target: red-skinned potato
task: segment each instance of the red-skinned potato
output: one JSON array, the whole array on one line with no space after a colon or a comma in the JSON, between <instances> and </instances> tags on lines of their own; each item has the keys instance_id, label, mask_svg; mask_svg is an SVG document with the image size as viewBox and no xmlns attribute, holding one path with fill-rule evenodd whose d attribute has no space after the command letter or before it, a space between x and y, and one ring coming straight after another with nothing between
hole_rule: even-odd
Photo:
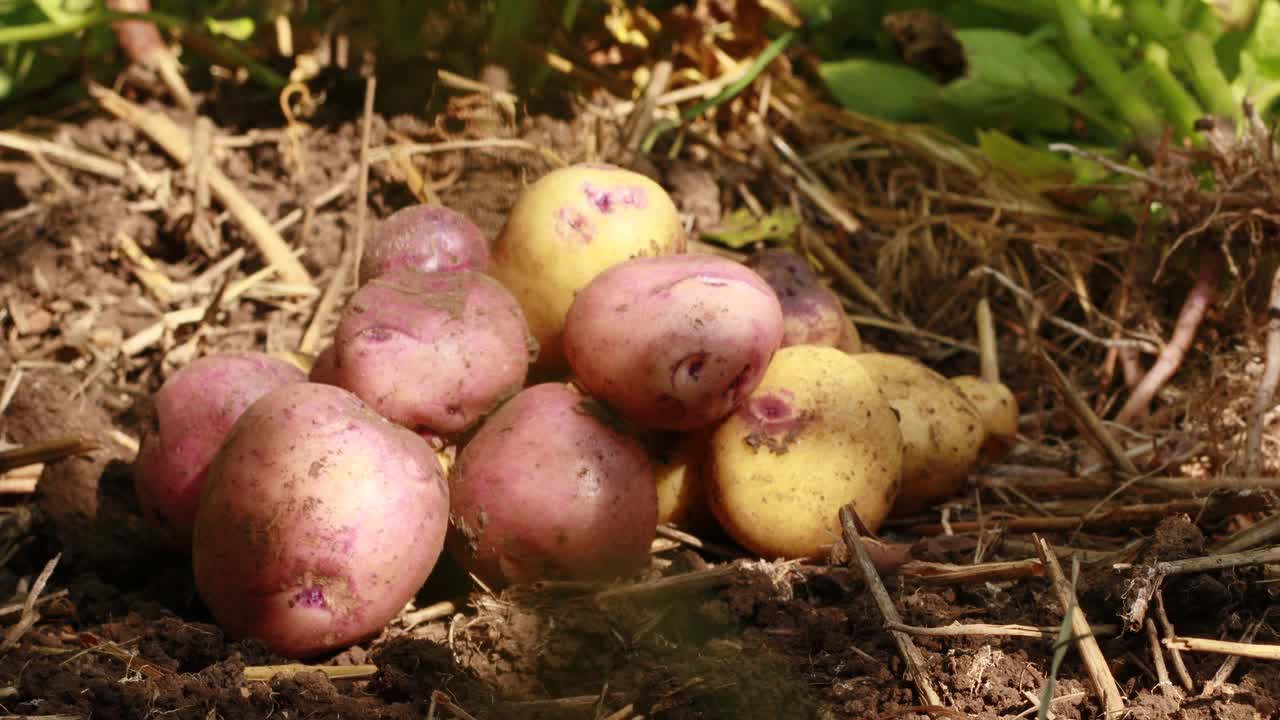
<instances>
[{"instance_id":1,"label":"red-skinned potato","mask_svg":"<svg viewBox=\"0 0 1280 720\"><path fill-rule=\"evenodd\" d=\"M621 431L598 403L563 383L544 383L523 390L486 419L459 454L450 474L453 522L447 547L461 565L492 586L524 583L545 579L603 579L629 575L649 565L649 548L656 533L657 501L652 470L643 444Z\"/></svg>"},{"instance_id":2,"label":"red-skinned potato","mask_svg":"<svg viewBox=\"0 0 1280 720\"><path fill-rule=\"evenodd\" d=\"M334 378L338 385L353 392L385 417L421 433L449 437L461 433L524 385L532 348L527 327L519 306L509 292L489 276L471 271L425 273L412 268L401 268L371 280L352 296L341 316L334 341Z\"/></svg>"},{"instance_id":3,"label":"red-skinned potato","mask_svg":"<svg viewBox=\"0 0 1280 720\"><path fill-rule=\"evenodd\" d=\"M589 393L611 406L626 418L645 427L678 430L705 427L726 416L758 383L782 339L783 315L775 292L755 272L735 261L712 255L683 254L627 260L602 272L580 292L570 308L565 325L564 350L576 377Z\"/></svg>"},{"instance_id":4,"label":"red-skinned potato","mask_svg":"<svg viewBox=\"0 0 1280 720\"><path fill-rule=\"evenodd\" d=\"M576 293L602 271L629 258L685 252L686 241L676 207L662 187L643 175L610 165L581 164L552 171L527 188L518 199L493 247L491 273L512 291L523 307L531 332L542 350L534 367L543 375L565 370L561 339L565 318Z\"/></svg>"},{"instance_id":5,"label":"red-skinned potato","mask_svg":"<svg viewBox=\"0 0 1280 720\"><path fill-rule=\"evenodd\" d=\"M257 637L274 652L290 658L305 658L340 648L379 632L421 587L441 554L448 522L448 488L436 457L423 438L384 419L348 391L329 385L306 383L281 388L260 398L241 416L213 463L196 519L192 562L198 591L220 625L233 638Z\"/></svg>"},{"instance_id":6,"label":"red-skinned potato","mask_svg":"<svg viewBox=\"0 0 1280 720\"><path fill-rule=\"evenodd\" d=\"M209 466L227 434L245 409L262 396L283 385L304 382L307 378L296 366L261 353L228 353L199 358L176 372L165 381L154 397L154 427L144 434L134 468L135 491L144 516L175 549L189 548L197 506Z\"/></svg>"},{"instance_id":7,"label":"red-skinned potato","mask_svg":"<svg viewBox=\"0 0 1280 720\"><path fill-rule=\"evenodd\" d=\"M461 213L440 205L422 204L400 209L382 221L371 235L363 251L359 268L359 281L361 286L374 278L402 267L410 267L426 272L457 270L487 271L490 261L488 241L483 232L471 220Z\"/></svg>"},{"instance_id":8,"label":"red-skinned potato","mask_svg":"<svg viewBox=\"0 0 1280 720\"><path fill-rule=\"evenodd\" d=\"M784 334L782 346L809 344L836 347L851 353L862 352L860 336L855 325L845 312L838 295L823 283L804 257L788 250L762 250L749 257L745 264L757 272L775 291L781 304L784 316Z\"/></svg>"}]
</instances>

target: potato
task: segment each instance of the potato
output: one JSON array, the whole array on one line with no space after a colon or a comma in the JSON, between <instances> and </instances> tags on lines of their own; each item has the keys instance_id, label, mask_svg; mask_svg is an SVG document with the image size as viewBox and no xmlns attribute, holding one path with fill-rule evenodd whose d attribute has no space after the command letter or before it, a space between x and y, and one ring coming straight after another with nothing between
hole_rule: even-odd
<instances>
[{"instance_id":1,"label":"potato","mask_svg":"<svg viewBox=\"0 0 1280 720\"><path fill-rule=\"evenodd\" d=\"M296 366L261 353L229 353L203 357L195 360L169 377L154 396L154 424L143 436L133 470L135 490L143 516L175 549L189 548L197 505L209 466L227 434L243 411L260 397L282 385L305 382L306 376Z\"/></svg>"},{"instance_id":2,"label":"potato","mask_svg":"<svg viewBox=\"0 0 1280 720\"><path fill-rule=\"evenodd\" d=\"M362 286L372 279L402 267L411 267L426 272L466 269L482 272L487 270L490 262L488 240L478 226L463 214L439 205L424 204L401 208L379 224L364 247L359 267L359 282Z\"/></svg>"},{"instance_id":3,"label":"potato","mask_svg":"<svg viewBox=\"0 0 1280 720\"><path fill-rule=\"evenodd\" d=\"M783 346L806 344L836 347L851 353L862 352L860 336L855 325L845 312L838 295L823 283L803 256L787 250L762 250L747 258L746 265L756 271L775 291L780 301L784 316L784 329Z\"/></svg>"},{"instance_id":4,"label":"potato","mask_svg":"<svg viewBox=\"0 0 1280 720\"><path fill-rule=\"evenodd\" d=\"M600 405L564 384L546 383L528 387L487 418L460 453L450 475L452 498L452 529L447 546L459 563L491 586L526 583L544 579L603 579L628 575L648 566L650 546L656 534L657 500L652 470L644 448L637 439L620 431Z\"/></svg>"},{"instance_id":5,"label":"potato","mask_svg":"<svg viewBox=\"0 0 1280 720\"><path fill-rule=\"evenodd\" d=\"M1017 401L1011 390L1004 383L986 381L977 376L966 375L950 378L951 383L957 387L975 407L982 418L985 433L980 454L981 462L995 462L1006 456L1016 441L1017 437L1019 411Z\"/></svg>"},{"instance_id":6,"label":"potato","mask_svg":"<svg viewBox=\"0 0 1280 720\"><path fill-rule=\"evenodd\" d=\"M331 343L315 356L308 377L308 382L337 385L336 358L334 347Z\"/></svg>"},{"instance_id":7,"label":"potato","mask_svg":"<svg viewBox=\"0 0 1280 720\"><path fill-rule=\"evenodd\" d=\"M945 378L914 359L886 353L865 353L853 356L870 375L898 414L906 449L902 474L902 486L893 513L908 514L922 510L937 501L955 495L977 460L984 434L982 418L969 400Z\"/></svg>"},{"instance_id":8,"label":"potato","mask_svg":"<svg viewBox=\"0 0 1280 720\"><path fill-rule=\"evenodd\" d=\"M583 288L569 309L563 337L566 356L579 382L592 394L633 422L651 428L682 430L704 427L726 416L758 383L782 339L783 313L773 290L754 272L731 259L708 255L686 254L627 260L604 271Z\"/></svg>"},{"instance_id":9,"label":"potato","mask_svg":"<svg viewBox=\"0 0 1280 720\"><path fill-rule=\"evenodd\" d=\"M447 437L458 435L523 386L529 366L531 350L528 329L517 301L499 283L486 275L471 271L425 273L412 268L400 268L367 283L352 296L341 316L334 340L336 384L353 392L385 417L419 432Z\"/></svg>"},{"instance_id":10,"label":"potato","mask_svg":"<svg viewBox=\"0 0 1280 720\"><path fill-rule=\"evenodd\" d=\"M214 461L196 519L192 562L198 592L229 636L261 638L274 653L293 658L305 658L336 649L378 633L417 592L440 557L447 529L449 490L435 455L421 437L384 419L348 391L329 385L306 383L285 387L264 396L246 410Z\"/></svg>"},{"instance_id":11,"label":"potato","mask_svg":"<svg viewBox=\"0 0 1280 720\"><path fill-rule=\"evenodd\" d=\"M706 498L723 529L743 546L766 558L807 558L821 555L842 534L837 513L851 502L870 531L877 530L896 498L903 464L903 443L896 416L870 377L849 354L834 348L810 344L779 349L758 388L711 435Z\"/></svg>"},{"instance_id":12,"label":"potato","mask_svg":"<svg viewBox=\"0 0 1280 720\"><path fill-rule=\"evenodd\" d=\"M711 521L710 512L705 499L705 466L710 433L704 430L656 439L651 448L650 456L654 471L658 500L658 523L693 528L705 526Z\"/></svg>"},{"instance_id":13,"label":"potato","mask_svg":"<svg viewBox=\"0 0 1280 720\"><path fill-rule=\"evenodd\" d=\"M576 293L600 272L629 258L677 253L686 250L686 240L677 211L669 195L656 183L642 175L610 165L582 164L553 171L527 188L515 204L493 247L491 273L509 288L522 305L531 330L542 351L534 368L544 376L566 369L560 338L566 315Z\"/></svg>"}]
</instances>

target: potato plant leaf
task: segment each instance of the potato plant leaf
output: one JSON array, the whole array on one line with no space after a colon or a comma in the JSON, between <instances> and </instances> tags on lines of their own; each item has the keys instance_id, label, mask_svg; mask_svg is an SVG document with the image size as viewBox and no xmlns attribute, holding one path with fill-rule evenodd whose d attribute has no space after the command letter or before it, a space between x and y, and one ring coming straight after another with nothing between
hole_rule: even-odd
<instances>
[{"instance_id":1,"label":"potato plant leaf","mask_svg":"<svg viewBox=\"0 0 1280 720\"><path fill-rule=\"evenodd\" d=\"M940 86L925 73L905 65L866 58L853 58L821 64L819 74L836 100L847 109L892 121L916 121L928 118L932 107L936 102Z\"/></svg>"},{"instance_id":2,"label":"potato plant leaf","mask_svg":"<svg viewBox=\"0 0 1280 720\"><path fill-rule=\"evenodd\" d=\"M734 249L739 249L754 243L769 240L783 240L789 237L800 224L800 218L791 207L784 207L757 219L746 207L729 214L718 226L703 231L703 239Z\"/></svg>"}]
</instances>

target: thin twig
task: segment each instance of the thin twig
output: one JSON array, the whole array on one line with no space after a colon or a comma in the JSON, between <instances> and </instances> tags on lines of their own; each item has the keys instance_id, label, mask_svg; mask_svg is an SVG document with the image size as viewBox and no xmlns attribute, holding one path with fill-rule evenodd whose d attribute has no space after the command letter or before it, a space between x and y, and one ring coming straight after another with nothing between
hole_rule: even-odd
<instances>
[{"instance_id":1,"label":"thin twig","mask_svg":"<svg viewBox=\"0 0 1280 720\"><path fill-rule=\"evenodd\" d=\"M1277 385L1280 384L1280 266L1273 275L1268 308L1268 317L1266 343L1266 355L1264 372L1258 383L1252 408L1249 419L1246 448L1246 474L1251 475L1259 475L1262 466L1261 445L1266 412L1271 408Z\"/></svg>"},{"instance_id":2,"label":"thin twig","mask_svg":"<svg viewBox=\"0 0 1280 720\"><path fill-rule=\"evenodd\" d=\"M1238 653L1231 653L1229 657L1225 659L1212 679L1205 683L1200 696L1210 696L1225 684L1238 665L1242 655ZM1253 641L1262 627L1266 624L1267 618L1265 611L1263 616L1250 625L1246 630L1238 644L1253 647L1260 647L1252 645ZM1272 659L1280 659L1280 653L1276 653ZM1280 648L1273 646L1279 652Z\"/></svg>"},{"instance_id":3,"label":"thin twig","mask_svg":"<svg viewBox=\"0 0 1280 720\"><path fill-rule=\"evenodd\" d=\"M244 667L243 676L244 680L250 682L257 681L268 682L276 678L289 676L301 673L316 672L322 673L331 680L346 680L351 681L368 679L376 675L378 669L377 665L367 664L344 666L322 666L299 664L286 664L282 665L250 666Z\"/></svg>"},{"instance_id":4,"label":"thin twig","mask_svg":"<svg viewBox=\"0 0 1280 720\"><path fill-rule=\"evenodd\" d=\"M83 454L97 449L99 445L92 439L75 436L70 436L23 446L0 452L0 473L30 465L52 462L68 456Z\"/></svg>"},{"instance_id":5,"label":"thin twig","mask_svg":"<svg viewBox=\"0 0 1280 720\"><path fill-rule=\"evenodd\" d=\"M1271 645L1244 643L1203 638L1175 637L1164 640L1167 647L1181 651L1200 652L1235 655L1248 658L1275 661L1280 661L1280 645Z\"/></svg>"},{"instance_id":6,"label":"thin twig","mask_svg":"<svg viewBox=\"0 0 1280 720\"><path fill-rule=\"evenodd\" d=\"M1189 693L1194 690L1194 684L1179 649L1166 645L1170 651L1170 655L1176 672L1185 691ZM1155 604L1156 618L1160 625L1166 641L1176 637L1176 632L1166 613L1162 592L1157 592L1155 596Z\"/></svg>"},{"instance_id":7,"label":"thin twig","mask_svg":"<svg viewBox=\"0 0 1280 720\"><path fill-rule=\"evenodd\" d=\"M870 590L885 623L902 624L902 619L880 577L864 544L858 526L859 522L851 505L840 508L839 515L846 546L852 550L854 563L861 571L865 582ZM889 630L904 660L908 673L916 687L924 704L932 706L944 706L928 675L926 659L907 633L901 631Z\"/></svg>"},{"instance_id":8,"label":"thin twig","mask_svg":"<svg viewBox=\"0 0 1280 720\"><path fill-rule=\"evenodd\" d=\"M1280 538L1280 513L1276 513L1255 523L1215 544L1212 548L1215 553L1233 553L1251 549Z\"/></svg>"},{"instance_id":9,"label":"thin twig","mask_svg":"<svg viewBox=\"0 0 1280 720\"><path fill-rule=\"evenodd\" d=\"M60 553L49 560L33 583L29 591L19 620L6 634L0 645L0 652L6 652L14 648L26 632L38 622L41 616L36 609L36 604L58 563L61 557Z\"/></svg>"},{"instance_id":10,"label":"thin twig","mask_svg":"<svg viewBox=\"0 0 1280 720\"><path fill-rule=\"evenodd\" d=\"M1230 568L1276 563L1280 562L1280 544L1263 548L1235 553L1228 553L1180 560L1156 562L1153 566L1156 571L1164 575L1170 575L1205 572Z\"/></svg>"},{"instance_id":11,"label":"thin twig","mask_svg":"<svg viewBox=\"0 0 1280 720\"><path fill-rule=\"evenodd\" d=\"M928 562L915 560L907 562L900 567L897 574L905 580L911 580L923 585L957 585L970 583L993 582L1043 576L1043 568L1038 559L1024 559L1026 560L1004 561L967 565Z\"/></svg>"},{"instance_id":12,"label":"thin twig","mask_svg":"<svg viewBox=\"0 0 1280 720\"><path fill-rule=\"evenodd\" d=\"M1138 470L1123 448L1085 401L1066 376L1042 347L1037 355L1049 373L1049 377L1068 407L1080 422L1086 433L1123 473L1129 476L1139 475Z\"/></svg>"},{"instance_id":13,"label":"thin twig","mask_svg":"<svg viewBox=\"0 0 1280 720\"><path fill-rule=\"evenodd\" d=\"M1125 704L1119 688L1083 611L1079 606L1074 589L1062 570L1056 555L1047 541L1037 538L1040 555L1054 591L1064 611L1071 614L1071 627L1076 631L1075 645L1108 716L1118 717L1125 712Z\"/></svg>"},{"instance_id":14,"label":"thin twig","mask_svg":"<svg viewBox=\"0 0 1280 720\"><path fill-rule=\"evenodd\" d=\"M1163 650L1154 621L1148 617L1145 621L1144 626L1157 676L1157 687L1161 693L1167 696L1174 695L1177 689L1172 683L1168 672Z\"/></svg>"},{"instance_id":15,"label":"thin twig","mask_svg":"<svg viewBox=\"0 0 1280 720\"><path fill-rule=\"evenodd\" d=\"M39 154L51 161L79 170L102 176L111 179L119 180L125 177L127 170L123 164L74 148L43 139L0 130L0 147L6 148L32 155Z\"/></svg>"},{"instance_id":16,"label":"thin twig","mask_svg":"<svg viewBox=\"0 0 1280 720\"><path fill-rule=\"evenodd\" d=\"M990 636L1023 637L1055 637L1060 631L1059 627L1040 627L1017 624L998 625L983 623L962 624L954 621L951 625L936 627L928 627L908 625L899 623L886 623L886 628L918 636L941 637ZM1118 625L1094 626L1093 631L1096 635L1105 637L1117 634L1119 630Z\"/></svg>"},{"instance_id":17,"label":"thin twig","mask_svg":"<svg viewBox=\"0 0 1280 720\"><path fill-rule=\"evenodd\" d=\"M700 591L730 584L735 576L740 574L739 568L731 563L705 569L633 584L624 585L599 591L594 594L593 598L596 603L620 599L637 599L658 594Z\"/></svg>"}]
</instances>

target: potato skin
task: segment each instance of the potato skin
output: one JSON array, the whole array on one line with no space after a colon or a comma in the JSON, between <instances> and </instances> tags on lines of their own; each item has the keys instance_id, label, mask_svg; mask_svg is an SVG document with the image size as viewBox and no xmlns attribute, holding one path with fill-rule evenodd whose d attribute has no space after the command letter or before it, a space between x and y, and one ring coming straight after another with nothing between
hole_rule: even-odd
<instances>
[{"instance_id":1,"label":"potato skin","mask_svg":"<svg viewBox=\"0 0 1280 720\"><path fill-rule=\"evenodd\" d=\"M758 384L782 339L783 315L776 294L756 273L735 261L715 256L687 254L627 260L602 272L580 292L570 308L565 325L564 346L567 359L582 386L634 423L650 428L686 430L708 426L727 415Z\"/></svg>"},{"instance_id":2,"label":"potato skin","mask_svg":"<svg viewBox=\"0 0 1280 720\"><path fill-rule=\"evenodd\" d=\"M963 375L950 378L950 382L959 389L978 411L982 418L985 432L980 455L980 462L997 462L1008 454L1017 438L1019 409L1016 398L1008 387L1002 383L985 381L979 376Z\"/></svg>"},{"instance_id":3,"label":"potato skin","mask_svg":"<svg viewBox=\"0 0 1280 720\"><path fill-rule=\"evenodd\" d=\"M705 497L706 473L706 461L710 436L709 430L705 429L656 439L651 444L650 456L654 471L658 500L658 523L688 528L701 528L709 525L712 521Z\"/></svg>"},{"instance_id":4,"label":"potato skin","mask_svg":"<svg viewBox=\"0 0 1280 720\"><path fill-rule=\"evenodd\" d=\"M902 489L893 510L893 514L909 514L923 510L933 503L955 494L976 462L985 432L981 416L971 402L946 378L912 358L885 353L864 353L853 356L874 379L886 399L898 414L906 449L902 474Z\"/></svg>"},{"instance_id":5,"label":"potato skin","mask_svg":"<svg viewBox=\"0 0 1280 720\"><path fill-rule=\"evenodd\" d=\"M526 323L516 299L492 278L474 271L424 273L412 268L400 268L370 281L353 295L341 316L334 340L334 378L338 385L353 392L382 415L415 431L447 437L458 435L523 386L528 371L531 347Z\"/></svg>"},{"instance_id":6,"label":"potato skin","mask_svg":"<svg viewBox=\"0 0 1280 720\"><path fill-rule=\"evenodd\" d=\"M825 346L799 345L779 350L759 386L711 435L707 499L721 527L743 546L766 558L804 558L822 555L841 533L837 512L851 502L867 527L874 532L888 513L898 493L903 457L902 436L892 409L878 391L870 376L845 352Z\"/></svg>"},{"instance_id":7,"label":"potato skin","mask_svg":"<svg viewBox=\"0 0 1280 720\"><path fill-rule=\"evenodd\" d=\"M528 187L517 201L493 246L491 273L509 288L522 305L532 333L542 350L534 368L541 375L555 374L567 368L560 341L566 315L576 293L600 272L629 258L685 252L687 242L674 203L662 187L643 175L610 165L581 164L552 171Z\"/></svg>"},{"instance_id":8,"label":"potato skin","mask_svg":"<svg viewBox=\"0 0 1280 720\"><path fill-rule=\"evenodd\" d=\"M488 240L478 226L463 214L441 205L421 204L406 207L396 211L377 226L364 247L359 267L359 283L363 285L372 279L402 267L412 267L424 272L444 271L465 269L485 272L490 262Z\"/></svg>"},{"instance_id":9,"label":"potato skin","mask_svg":"<svg viewBox=\"0 0 1280 720\"><path fill-rule=\"evenodd\" d=\"M155 424L143 437L133 470L135 491L144 517L174 549L189 549L197 506L210 463L240 415L258 398L283 385L305 382L306 377L297 366L261 353L225 353L198 358L169 377L154 396Z\"/></svg>"},{"instance_id":10,"label":"potato skin","mask_svg":"<svg viewBox=\"0 0 1280 720\"><path fill-rule=\"evenodd\" d=\"M339 648L377 633L421 587L442 552L448 518L448 488L436 458L423 438L382 418L352 394L335 386L309 383L280 388L256 401L240 418L214 462L196 520L192 559L197 589L222 628L233 638L258 637L277 654L302 659Z\"/></svg>"},{"instance_id":11,"label":"potato skin","mask_svg":"<svg viewBox=\"0 0 1280 720\"><path fill-rule=\"evenodd\" d=\"M652 470L645 450L638 440L611 425L598 404L564 384L548 383L528 387L487 418L460 453L451 472L452 518L448 549L460 564L491 585L521 584L544 579L603 579L628 575L648 565L650 545L656 533L657 500Z\"/></svg>"},{"instance_id":12,"label":"potato skin","mask_svg":"<svg viewBox=\"0 0 1280 720\"><path fill-rule=\"evenodd\" d=\"M803 256L788 250L771 249L756 252L746 260L745 264L757 272L774 290L780 301L784 316L784 328L783 347L806 344L836 347L851 353L862 352L860 336L855 325L845 312L837 294L821 282L817 274Z\"/></svg>"}]
</instances>

